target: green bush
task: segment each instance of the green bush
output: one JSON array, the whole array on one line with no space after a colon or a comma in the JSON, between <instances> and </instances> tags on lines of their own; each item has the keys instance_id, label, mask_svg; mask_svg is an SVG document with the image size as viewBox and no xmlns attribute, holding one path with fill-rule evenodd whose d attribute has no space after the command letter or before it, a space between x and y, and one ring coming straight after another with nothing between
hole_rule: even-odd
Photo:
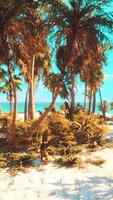
<instances>
[{"instance_id":1,"label":"green bush","mask_svg":"<svg viewBox=\"0 0 113 200\"><path fill-rule=\"evenodd\" d=\"M81 167L82 165L82 159L73 154L74 155L71 154L67 154L69 155L66 155L58 159L57 161L60 165L68 167Z\"/></svg>"},{"instance_id":2,"label":"green bush","mask_svg":"<svg viewBox=\"0 0 113 200\"><path fill-rule=\"evenodd\" d=\"M86 115L82 112L80 112L80 113L74 116L74 120L72 122L70 126L72 131L73 132L75 137L78 144L84 144L89 142L96 141L98 143L100 142L104 133L104 127L101 123L101 121L99 117L95 115Z\"/></svg>"},{"instance_id":3,"label":"green bush","mask_svg":"<svg viewBox=\"0 0 113 200\"><path fill-rule=\"evenodd\" d=\"M105 162L105 160L99 157L98 157L94 159L88 159L87 158L86 163L89 163L93 165L100 166L104 164Z\"/></svg>"},{"instance_id":4,"label":"green bush","mask_svg":"<svg viewBox=\"0 0 113 200\"><path fill-rule=\"evenodd\" d=\"M48 127L50 131L51 135L50 134L49 144L55 147L60 148L61 148L61 151L63 151L65 155L66 153L66 149L69 149L71 146L75 145L75 139L73 134L70 129L70 121L67 119L66 119L64 115L58 112L55 112L51 114L48 119Z\"/></svg>"},{"instance_id":5,"label":"green bush","mask_svg":"<svg viewBox=\"0 0 113 200\"><path fill-rule=\"evenodd\" d=\"M6 132L7 132L8 126L10 122L10 118L11 118L10 114L0 114L0 131L3 132L1 131Z\"/></svg>"},{"instance_id":6,"label":"green bush","mask_svg":"<svg viewBox=\"0 0 113 200\"><path fill-rule=\"evenodd\" d=\"M31 134L31 127L33 122L32 120L30 121L25 122L27 123L19 121L18 120L16 127L16 133L18 136L19 137L24 141L25 139L27 142L27 137L28 139ZM43 133L47 128L48 130L48 126L47 121L43 121L43 122L40 126L38 130L34 133L32 137L32 141L35 142L35 141L39 143L41 142L41 138Z\"/></svg>"}]
</instances>

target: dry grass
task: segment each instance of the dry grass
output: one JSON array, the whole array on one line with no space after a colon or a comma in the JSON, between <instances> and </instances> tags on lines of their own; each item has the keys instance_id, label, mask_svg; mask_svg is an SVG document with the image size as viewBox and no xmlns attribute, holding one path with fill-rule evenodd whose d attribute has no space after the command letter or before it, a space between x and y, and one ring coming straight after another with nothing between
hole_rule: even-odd
<instances>
[{"instance_id":1,"label":"dry grass","mask_svg":"<svg viewBox=\"0 0 113 200\"><path fill-rule=\"evenodd\" d=\"M109 140L105 140L104 146L107 148L113 148L113 141Z\"/></svg>"},{"instance_id":2,"label":"dry grass","mask_svg":"<svg viewBox=\"0 0 113 200\"><path fill-rule=\"evenodd\" d=\"M1 148L0 149L0 168L7 168L12 176L17 175L19 171L26 172L31 168L36 168L38 167L34 165L33 161L37 159L39 159L39 154L37 149L37 145L35 144L29 147L28 145L20 145L14 148L9 147L5 139L1 139L0 144Z\"/></svg>"},{"instance_id":3,"label":"dry grass","mask_svg":"<svg viewBox=\"0 0 113 200\"><path fill-rule=\"evenodd\" d=\"M102 166L105 162L105 160L99 157L97 157L93 159L90 158L85 161L86 163L90 163L90 164L98 166Z\"/></svg>"}]
</instances>

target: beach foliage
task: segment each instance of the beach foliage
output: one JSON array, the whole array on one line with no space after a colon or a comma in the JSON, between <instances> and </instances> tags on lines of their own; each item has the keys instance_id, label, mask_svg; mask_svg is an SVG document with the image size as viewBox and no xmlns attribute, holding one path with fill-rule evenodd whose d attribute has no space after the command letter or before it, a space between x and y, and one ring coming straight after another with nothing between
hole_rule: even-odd
<instances>
[{"instance_id":1,"label":"beach foliage","mask_svg":"<svg viewBox=\"0 0 113 200\"><path fill-rule=\"evenodd\" d=\"M0 115L0 131L6 134L7 138L1 146L1 151L4 150L7 152L0 155L0 167L10 167L12 174L16 174L16 169L26 170L26 166L32 166L32 161L33 155L29 154L28 147L34 148L37 153L48 156L48 154L61 156L59 163L68 166L80 166L82 162L80 158L76 156L81 150L84 145L89 145L90 149L95 149L98 145L102 145L102 140L106 130L101 118L95 114L96 102L96 92L99 91L101 104L98 108L102 111L104 118L107 111L109 110L107 102L102 100L102 96L100 90L104 77L103 70L104 66L107 62L107 55L106 51L112 49L112 42L108 33L113 33L113 12L106 8L111 5L111 0L70 0L66 1L52 0L18 0L7 0L0 3L0 65L0 93L5 94L10 103L10 115ZM35 101L36 89L40 79L44 86L50 90L52 99L48 108L42 113L38 119L35 119ZM21 90L21 85L26 83L27 84L25 106L25 122L18 121L17 117L18 107L18 90ZM78 77L80 81L85 83L84 106L75 103L75 98L76 94L81 92L81 88L77 90L77 83ZM65 103L62 107L62 111L56 111L55 102L58 96L64 99ZM24 151L18 153L13 152L14 145L17 151L21 151L21 144ZM88 112L86 108L87 99L89 104ZM96 164L102 163L99 159ZM55 69L52 65L55 64ZM4 149L5 145L8 148ZM26 145L26 151L24 147Z\"/></svg>"},{"instance_id":2,"label":"beach foliage","mask_svg":"<svg viewBox=\"0 0 113 200\"><path fill-rule=\"evenodd\" d=\"M98 144L100 140L101 140L104 133L104 127L101 123L101 119L98 116L94 115L87 115L82 112L80 112L80 113L74 116L74 119L71 124L71 129L73 132L75 137L78 144L87 143L91 142L92 141L96 141Z\"/></svg>"},{"instance_id":3,"label":"beach foliage","mask_svg":"<svg viewBox=\"0 0 113 200\"><path fill-rule=\"evenodd\" d=\"M62 147L63 150L63 146L65 150L66 146L68 148L74 145L75 145L75 139L73 134L70 129L70 120L69 120L64 116L66 115L64 115L59 112L55 112L51 114L48 118L48 127L50 130L51 134L51 138L49 142L51 144L56 147Z\"/></svg>"},{"instance_id":4,"label":"beach foliage","mask_svg":"<svg viewBox=\"0 0 113 200\"><path fill-rule=\"evenodd\" d=\"M89 163L93 165L100 166L102 166L105 162L105 160L100 157L96 157L95 159L88 159L84 162Z\"/></svg>"},{"instance_id":5,"label":"beach foliage","mask_svg":"<svg viewBox=\"0 0 113 200\"><path fill-rule=\"evenodd\" d=\"M74 153L74 155L70 154L72 155L67 154L69 155L64 155L64 156L59 158L57 161L60 165L68 167L81 167L82 165L82 159L81 158L76 156Z\"/></svg>"}]
</instances>

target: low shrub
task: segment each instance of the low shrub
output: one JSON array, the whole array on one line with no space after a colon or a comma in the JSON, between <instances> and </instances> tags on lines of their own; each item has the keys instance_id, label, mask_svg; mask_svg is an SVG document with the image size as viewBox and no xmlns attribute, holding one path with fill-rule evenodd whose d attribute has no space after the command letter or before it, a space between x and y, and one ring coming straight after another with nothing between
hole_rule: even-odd
<instances>
[{"instance_id":1,"label":"low shrub","mask_svg":"<svg viewBox=\"0 0 113 200\"><path fill-rule=\"evenodd\" d=\"M19 136L20 140L20 141L25 142L26 140L26 143L28 138L28 144L29 142L29 138L31 134L31 129L32 123L35 121L29 120L31 121L27 121L26 123L24 122L18 121L16 127L16 133L18 138ZM35 141L40 144L41 143L41 139L44 131L49 128L48 127L47 121L44 121L40 126L38 130L34 133L32 137L32 141L35 142Z\"/></svg>"},{"instance_id":2,"label":"low shrub","mask_svg":"<svg viewBox=\"0 0 113 200\"><path fill-rule=\"evenodd\" d=\"M49 141L49 145L51 145L58 148L61 147L62 147L62 150L60 151L64 151L64 155L67 147L68 148L69 148L73 146L74 144L75 146L75 138L73 134L70 129L70 121L67 119L66 119L64 115L58 112L55 112L51 114L48 119L48 127L50 131Z\"/></svg>"},{"instance_id":3,"label":"low shrub","mask_svg":"<svg viewBox=\"0 0 113 200\"><path fill-rule=\"evenodd\" d=\"M57 161L60 165L68 167L81 167L82 165L82 159L78 157L74 154L69 154L64 156L63 156L58 159Z\"/></svg>"},{"instance_id":4,"label":"low shrub","mask_svg":"<svg viewBox=\"0 0 113 200\"><path fill-rule=\"evenodd\" d=\"M104 164L105 162L105 160L99 157L98 157L94 159L90 159L86 160L86 163L89 163L93 165L100 166Z\"/></svg>"},{"instance_id":5,"label":"low shrub","mask_svg":"<svg viewBox=\"0 0 113 200\"><path fill-rule=\"evenodd\" d=\"M101 141L102 137L105 132L104 127L101 123L100 118L95 115L86 115L82 112L78 113L80 114L75 115L73 120L70 126L71 129L74 134L75 137L78 144L84 144L89 142L96 141L98 144Z\"/></svg>"},{"instance_id":6,"label":"low shrub","mask_svg":"<svg viewBox=\"0 0 113 200\"><path fill-rule=\"evenodd\" d=\"M11 117L10 114L0 114L0 131L3 132L7 132L7 129L10 122Z\"/></svg>"}]
</instances>

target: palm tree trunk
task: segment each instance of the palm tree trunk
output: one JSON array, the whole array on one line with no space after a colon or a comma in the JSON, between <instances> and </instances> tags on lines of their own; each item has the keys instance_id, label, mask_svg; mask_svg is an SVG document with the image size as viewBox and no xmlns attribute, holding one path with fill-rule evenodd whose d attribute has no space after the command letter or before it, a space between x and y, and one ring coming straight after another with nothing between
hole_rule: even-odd
<instances>
[{"instance_id":1,"label":"palm tree trunk","mask_svg":"<svg viewBox=\"0 0 113 200\"><path fill-rule=\"evenodd\" d=\"M35 104L34 89L34 70L35 60L35 56L34 54L33 59L31 71L31 78L29 82L29 102L28 107L29 105L28 112L28 118L29 120L34 119L35 115Z\"/></svg>"},{"instance_id":2,"label":"palm tree trunk","mask_svg":"<svg viewBox=\"0 0 113 200\"><path fill-rule=\"evenodd\" d=\"M34 119L35 115L35 107L34 96L34 92L33 81L30 81L29 86L29 102L28 107L29 105L28 112L28 118L29 120Z\"/></svg>"},{"instance_id":3,"label":"palm tree trunk","mask_svg":"<svg viewBox=\"0 0 113 200\"><path fill-rule=\"evenodd\" d=\"M92 103L93 97L92 99L93 95L93 91L91 89L89 97L89 114L91 114L92 110Z\"/></svg>"},{"instance_id":4,"label":"palm tree trunk","mask_svg":"<svg viewBox=\"0 0 113 200\"><path fill-rule=\"evenodd\" d=\"M93 104L92 109L92 113L95 113L96 105L96 92L94 92L93 95Z\"/></svg>"},{"instance_id":5,"label":"palm tree trunk","mask_svg":"<svg viewBox=\"0 0 113 200\"><path fill-rule=\"evenodd\" d=\"M9 99L10 103L9 101L10 105L10 113L12 114L13 111L12 106L12 96L10 91L10 95Z\"/></svg>"},{"instance_id":6,"label":"palm tree trunk","mask_svg":"<svg viewBox=\"0 0 113 200\"><path fill-rule=\"evenodd\" d=\"M85 84L85 88L84 101L84 113L86 113L86 108L87 96L87 81Z\"/></svg>"},{"instance_id":7,"label":"palm tree trunk","mask_svg":"<svg viewBox=\"0 0 113 200\"><path fill-rule=\"evenodd\" d=\"M9 76L10 76L12 86L13 90L14 98L14 108L12 118L12 122L11 120L10 126L8 130L8 135L7 139L9 144L13 144L16 137L16 124L17 110L17 99L16 86L13 74L12 66L10 65L8 65Z\"/></svg>"},{"instance_id":8,"label":"palm tree trunk","mask_svg":"<svg viewBox=\"0 0 113 200\"><path fill-rule=\"evenodd\" d=\"M105 118L105 115L103 103L101 92L100 88L99 87L99 92L100 102L102 110L103 115Z\"/></svg>"},{"instance_id":9,"label":"palm tree trunk","mask_svg":"<svg viewBox=\"0 0 113 200\"><path fill-rule=\"evenodd\" d=\"M74 75L72 72L71 77L71 100L70 111L70 115L69 113L71 120L73 117L75 106L75 95L74 90L75 84Z\"/></svg>"},{"instance_id":10,"label":"palm tree trunk","mask_svg":"<svg viewBox=\"0 0 113 200\"><path fill-rule=\"evenodd\" d=\"M27 88L26 94L24 108L24 121L25 123L28 119L28 107L27 105L28 101L27 103L28 99L28 90Z\"/></svg>"}]
</instances>

